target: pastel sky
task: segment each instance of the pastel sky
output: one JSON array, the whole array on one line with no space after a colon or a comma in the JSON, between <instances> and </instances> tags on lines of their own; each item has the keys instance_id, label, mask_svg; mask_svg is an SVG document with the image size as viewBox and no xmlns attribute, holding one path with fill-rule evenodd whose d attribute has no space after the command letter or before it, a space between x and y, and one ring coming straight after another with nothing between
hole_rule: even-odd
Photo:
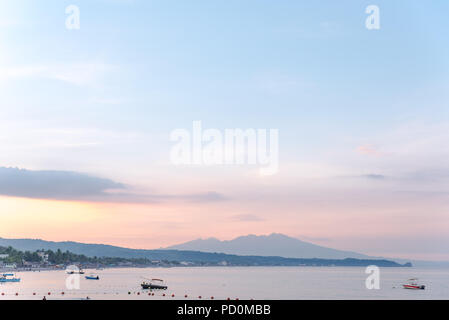
<instances>
[{"instance_id":1,"label":"pastel sky","mask_svg":"<svg viewBox=\"0 0 449 320\"><path fill-rule=\"evenodd\" d=\"M0 220L0 237L17 238L21 237L103 243L139 248L156 248L202 237L230 239L239 235L281 233L326 246L376 255L449 261L449 19L449 2L442 0L363 1L173 0L47 0L0 0ZM170 133L177 128L191 129L194 120L200 120L205 128L258 128L279 130L279 173L261 177L257 166L174 166L170 160ZM380 7L380 30L367 30L365 7L374 4ZM73 4L80 8L80 30L66 29L66 6Z\"/></svg>"}]
</instances>

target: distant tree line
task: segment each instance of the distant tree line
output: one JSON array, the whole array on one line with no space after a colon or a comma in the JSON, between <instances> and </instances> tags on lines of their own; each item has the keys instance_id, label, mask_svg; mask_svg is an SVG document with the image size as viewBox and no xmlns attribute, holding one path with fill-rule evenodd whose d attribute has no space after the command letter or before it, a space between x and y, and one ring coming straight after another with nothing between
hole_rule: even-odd
<instances>
[{"instance_id":1,"label":"distant tree line","mask_svg":"<svg viewBox=\"0 0 449 320\"><path fill-rule=\"evenodd\" d=\"M57 251L47 250L40 250L33 252L27 251L23 252L10 247L0 247L0 254L8 254L7 258L0 259L5 263L13 263L19 266L24 264L22 262L41 263L47 262L50 264L55 264L66 265L72 263L111 265L122 263L129 263L137 265L148 265L153 263L150 260L145 258L132 258L106 257L88 257L82 254L81 255L66 251L64 252L59 249ZM178 264L177 262L162 261L165 263ZM48 258L45 262L42 255L47 255ZM40 256L39 253L43 253Z\"/></svg>"}]
</instances>

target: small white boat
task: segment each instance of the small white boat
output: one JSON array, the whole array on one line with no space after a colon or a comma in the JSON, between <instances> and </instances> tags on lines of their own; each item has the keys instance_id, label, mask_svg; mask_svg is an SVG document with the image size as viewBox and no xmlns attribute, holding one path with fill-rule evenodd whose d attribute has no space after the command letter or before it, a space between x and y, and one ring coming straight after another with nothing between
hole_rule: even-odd
<instances>
[{"instance_id":1,"label":"small white boat","mask_svg":"<svg viewBox=\"0 0 449 320\"><path fill-rule=\"evenodd\" d=\"M408 283L402 285L404 289L420 290L424 290L425 289L425 285L422 285L418 283L418 279L416 278L412 278L408 280Z\"/></svg>"},{"instance_id":2,"label":"small white boat","mask_svg":"<svg viewBox=\"0 0 449 320\"><path fill-rule=\"evenodd\" d=\"M141 283L141 285L142 289L159 290L167 290L168 287L164 284L164 280L160 279L156 279L155 278L151 279L146 279L150 281L145 281Z\"/></svg>"},{"instance_id":3,"label":"small white boat","mask_svg":"<svg viewBox=\"0 0 449 320\"><path fill-rule=\"evenodd\" d=\"M87 276L84 277L88 280L100 280L99 276L97 275L91 274Z\"/></svg>"}]
</instances>

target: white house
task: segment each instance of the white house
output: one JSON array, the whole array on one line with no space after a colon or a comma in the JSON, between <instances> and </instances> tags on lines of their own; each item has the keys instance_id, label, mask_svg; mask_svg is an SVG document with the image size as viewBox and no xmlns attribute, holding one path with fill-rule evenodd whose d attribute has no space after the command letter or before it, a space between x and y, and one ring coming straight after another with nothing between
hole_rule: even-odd
<instances>
[{"instance_id":1,"label":"white house","mask_svg":"<svg viewBox=\"0 0 449 320\"><path fill-rule=\"evenodd\" d=\"M45 262L48 262L48 258L49 258L48 254L47 254L44 252L39 251L38 253L37 251L38 256Z\"/></svg>"}]
</instances>

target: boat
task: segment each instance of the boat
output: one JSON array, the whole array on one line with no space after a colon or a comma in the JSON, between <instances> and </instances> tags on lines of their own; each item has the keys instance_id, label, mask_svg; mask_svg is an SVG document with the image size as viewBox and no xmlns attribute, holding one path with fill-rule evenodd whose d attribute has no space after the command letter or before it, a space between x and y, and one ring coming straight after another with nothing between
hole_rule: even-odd
<instances>
[{"instance_id":1,"label":"boat","mask_svg":"<svg viewBox=\"0 0 449 320\"><path fill-rule=\"evenodd\" d=\"M66 273L69 274L85 274L85 272L81 269L77 270L67 270Z\"/></svg>"},{"instance_id":2,"label":"boat","mask_svg":"<svg viewBox=\"0 0 449 320\"><path fill-rule=\"evenodd\" d=\"M100 280L99 276L97 275L92 275L92 274L88 276L86 276L84 277L88 280Z\"/></svg>"},{"instance_id":3,"label":"boat","mask_svg":"<svg viewBox=\"0 0 449 320\"><path fill-rule=\"evenodd\" d=\"M412 278L408 280L409 282L405 284L402 285L404 289L420 290L424 290L425 289L425 285L418 284L418 279L416 278Z\"/></svg>"},{"instance_id":4,"label":"boat","mask_svg":"<svg viewBox=\"0 0 449 320\"><path fill-rule=\"evenodd\" d=\"M145 281L142 283L141 284L142 289L159 290L166 290L168 287L165 285L163 280L161 279L153 279L149 280L148 278L149 282Z\"/></svg>"},{"instance_id":5,"label":"boat","mask_svg":"<svg viewBox=\"0 0 449 320\"><path fill-rule=\"evenodd\" d=\"M5 273L0 275L0 283L20 282L22 280L14 275L16 274L11 273Z\"/></svg>"}]
</instances>

